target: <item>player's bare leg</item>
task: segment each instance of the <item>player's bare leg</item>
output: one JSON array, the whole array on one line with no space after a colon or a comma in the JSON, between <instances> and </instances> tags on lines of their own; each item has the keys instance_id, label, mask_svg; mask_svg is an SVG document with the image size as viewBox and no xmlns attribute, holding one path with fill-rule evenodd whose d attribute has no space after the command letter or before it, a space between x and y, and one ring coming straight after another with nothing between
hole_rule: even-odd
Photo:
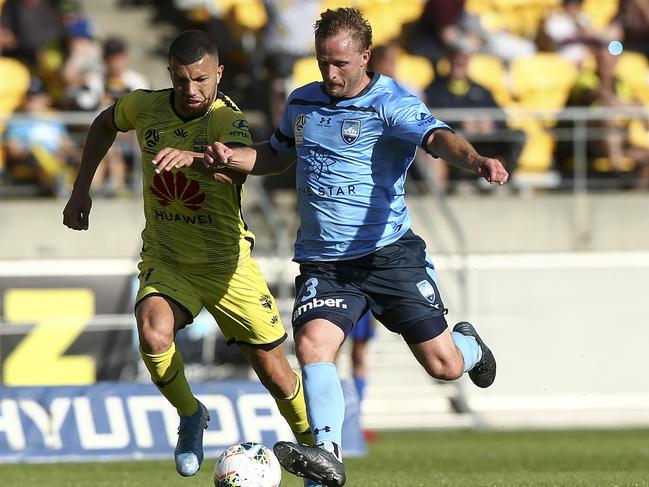
<instances>
[{"instance_id":1,"label":"player's bare leg","mask_svg":"<svg viewBox=\"0 0 649 487\"><path fill-rule=\"evenodd\" d=\"M451 337L449 330L446 330L434 338L421 343L413 344L409 344L410 349L418 361L424 368L429 375L437 379L446 380L453 380L459 378L463 372L463 357Z\"/></svg>"},{"instance_id":2,"label":"player's bare leg","mask_svg":"<svg viewBox=\"0 0 649 487\"><path fill-rule=\"evenodd\" d=\"M301 382L301 377L292 370L285 356L283 345L281 344L270 350L266 350L256 347L240 344L240 349L256 373L260 381L275 399L279 410L291 428L299 443L313 445L313 440L309 426L306 411L306 406L304 396L304 389Z\"/></svg>"},{"instance_id":3,"label":"player's bare leg","mask_svg":"<svg viewBox=\"0 0 649 487\"><path fill-rule=\"evenodd\" d=\"M493 354L480 337L469 322L461 322L455 325L452 333L447 329L436 337L421 343L409 345L414 355L431 377L443 380L453 380L459 378L464 372L468 372L471 379L478 387L484 388L490 386L496 378L496 364Z\"/></svg>"},{"instance_id":4,"label":"player's bare leg","mask_svg":"<svg viewBox=\"0 0 649 487\"><path fill-rule=\"evenodd\" d=\"M180 417L179 436L174 454L177 472L183 476L194 476L200 468L203 458L203 432L209 420L209 414L204 405L195 399L184 374L184 365L180 352L176 350L174 340L176 332L190 320L185 311L171 301L159 296L151 296L141 300L136 309L141 355L154 383L171 404L176 408Z\"/></svg>"}]
</instances>

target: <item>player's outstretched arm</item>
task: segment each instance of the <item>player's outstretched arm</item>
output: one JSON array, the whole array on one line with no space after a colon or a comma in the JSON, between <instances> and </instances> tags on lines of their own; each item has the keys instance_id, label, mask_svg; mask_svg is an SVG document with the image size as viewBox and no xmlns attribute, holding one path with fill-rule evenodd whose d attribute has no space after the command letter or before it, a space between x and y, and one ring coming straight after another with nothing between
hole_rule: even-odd
<instances>
[{"instance_id":1,"label":"player's outstretched arm","mask_svg":"<svg viewBox=\"0 0 649 487\"><path fill-rule=\"evenodd\" d=\"M160 174L163 171L169 171L175 168L190 167L198 171L209 174L214 180L239 185L244 183L246 178L246 174L228 169L223 169L216 171L207 170L203 162L203 153L196 152L177 149L175 148L165 147L153 158L152 163L156 166L155 171Z\"/></svg>"},{"instance_id":2,"label":"player's outstretched arm","mask_svg":"<svg viewBox=\"0 0 649 487\"><path fill-rule=\"evenodd\" d=\"M77 230L87 230L89 225L89 213L92 205L92 201L89 195L90 186L97 168L116 138L117 130L113 123L112 115L113 107L110 107L99 114L90 126L82 154L81 161L73 186L72 192L63 212L63 222L67 227Z\"/></svg>"},{"instance_id":3,"label":"player's outstretched arm","mask_svg":"<svg viewBox=\"0 0 649 487\"><path fill-rule=\"evenodd\" d=\"M273 151L268 141L265 141L252 146L240 147L229 147L216 141L208 147L204 156L204 163L207 168L214 171L228 169L248 174L261 175L279 174L287 170L294 162L294 157Z\"/></svg>"},{"instance_id":4,"label":"player's outstretched arm","mask_svg":"<svg viewBox=\"0 0 649 487\"><path fill-rule=\"evenodd\" d=\"M482 156L476 152L469 142L457 135L447 130L437 130L430 135L426 145L429 151L437 155L449 163L455 166L469 171L484 178L491 183L496 183L503 184L507 182L509 175L507 171L499 160Z\"/></svg>"}]
</instances>

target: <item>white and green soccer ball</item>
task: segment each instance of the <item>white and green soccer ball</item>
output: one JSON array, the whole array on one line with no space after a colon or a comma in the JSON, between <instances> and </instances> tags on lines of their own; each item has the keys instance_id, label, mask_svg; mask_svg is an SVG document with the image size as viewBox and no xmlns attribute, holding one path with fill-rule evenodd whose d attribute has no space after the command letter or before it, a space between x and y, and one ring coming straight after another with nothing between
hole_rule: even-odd
<instances>
[{"instance_id":1,"label":"white and green soccer ball","mask_svg":"<svg viewBox=\"0 0 649 487\"><path fill-rule=\"evenodd\" d=\"M252 442L243 442L230 447L221 454L216 463L214 474L214 482L216 487L276 487L280 485L281 477L281 467L272 450L258 443Z\"/></svg>"}]
</instances>

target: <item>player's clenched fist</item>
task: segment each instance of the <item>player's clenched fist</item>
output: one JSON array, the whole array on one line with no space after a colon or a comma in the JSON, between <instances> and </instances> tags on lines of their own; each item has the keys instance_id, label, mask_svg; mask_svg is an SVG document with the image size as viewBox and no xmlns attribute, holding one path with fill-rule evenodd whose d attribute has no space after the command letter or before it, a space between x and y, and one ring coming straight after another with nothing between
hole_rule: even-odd
<instances>
[{"instance_id":1,"label":"player's clenched fist","mask_svg":"<svg viewBox=\"0 0 649 487\"><path fill-rule=\"evenodd\" d=\"M70 197L68 202L65 207L63 213L63 223L68 227L75 230L87 230L89 225L89 214L92 204L92 200L87 193L81 194L73 192Z\"/></svg>"},{"instance_id":2,"label":"player's clenched fist","mask_svg":"<svg viewBox=\"0 0 649 487\"><path fill-rule=\"evenodd\" d=\"M477 174L481 176L491 183L498 183L502 185L507 182L509 175L502 163L497 159L484 157L480 163Z\"/></svg>"}]
</instances>

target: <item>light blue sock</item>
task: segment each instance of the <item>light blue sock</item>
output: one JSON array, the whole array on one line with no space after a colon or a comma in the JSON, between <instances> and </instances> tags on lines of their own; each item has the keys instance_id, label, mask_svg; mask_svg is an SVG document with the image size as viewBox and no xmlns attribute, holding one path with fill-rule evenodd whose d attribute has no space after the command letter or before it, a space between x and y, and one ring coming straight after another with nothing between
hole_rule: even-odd
<instances>
[{"instance_id":1,"label":"light blue sock","mask_svg":"<svg viewBox=\"0 0 649 487\"><path fill-rule=\"evenodd\" d=\"M344 418L345 404L341 383L334 364L329 362L306 364L302 370L303 383L307 408L307 414L316 445L321 446L335 454L339 458L343 458L340 450L342 437L342 427Z\"/></svg>"},{"instance_id":2,"label":"light blue sock","mask_svg":"<svg viewBox=\"0 0 649 487\"><path fill-rule=\"evenodd\" d=\"M363 401L365 395L365 391L367 382L366 378L362 376L354 375L353 378L354 383L356 388L359 400L359 403Z\"/></svg>"},{"instance_id":3,"label":"light blue sock","mask_svg":"<svg viewBox=\"0 0 649 487\"><path fill-rule=\"evenodd\" d=\"M471 336L466 336L457 332L452 332L452 338L458 348L463 356L464 360L464 371L465 373L471 370L482 357L482 352L475 338Z\"/></svg>"}]
</instances>

